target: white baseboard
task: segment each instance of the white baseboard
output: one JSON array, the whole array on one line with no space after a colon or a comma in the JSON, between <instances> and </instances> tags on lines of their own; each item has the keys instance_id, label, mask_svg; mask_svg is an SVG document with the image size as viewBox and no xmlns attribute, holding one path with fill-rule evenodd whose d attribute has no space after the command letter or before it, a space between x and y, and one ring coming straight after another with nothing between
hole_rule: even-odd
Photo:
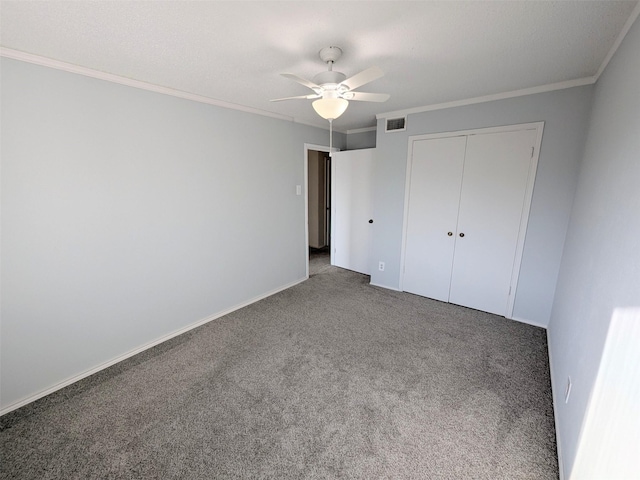
<instances>
[{"instance_id":1,"label":"white baseboard","mask_svg":"<svg viewBox=\"0 0 640 480\"><path fill-rule=\"evenodd\" d=\"M551 343L549 337L549 332L547 329L547 338L548 352L550 371L550 375L552 390L552 397L554 412L554 418L556 437L557 453L558 459L559 479L564 480L566 477L564 470L563 458L561 452L561 446L562 444L560 436L558 417L558 413L559 409L557 407L558 399L560 394L556 394L555 386L559 385L554 379L554 372L553 363L550 345Z\"/></svg>"},{"instance_id":2,"label":"white baseboard","mask_svg":"<svg viewBox=\"0 0 640 480\"><path fill-rule=\"evenodd\" d=\"M189 331L265 298L292 287L306 280L309 277L305 277L285 285L224 310L211 315L194 323L163 336L98 365L77 375L71 377L37 393L29 396L1 409L0 410L0 416L10 412L85 378L148 349Z\"/></svg>"},{"instance_id":3,"label":"white baseboard","mask_svg":"<svg viewBox=\"0 0 640 480\"><path fill-rule=\"evenodd\" d=\"M530 320L517 317L511 317L511 320L515 320L516 321L545 329L547 329L548 325L538 322Z\"/></svg>"},{"instance_id":4,"label":"white baseboard","mask_svg":"<svg viewBox=\"0 0 640 480\"><path fill-rule=\"evenodd\" d=\"M401 291L400 289L388 286L370 282L370 285L386 289L394 291Z\"/></svg>"}]
</instances>

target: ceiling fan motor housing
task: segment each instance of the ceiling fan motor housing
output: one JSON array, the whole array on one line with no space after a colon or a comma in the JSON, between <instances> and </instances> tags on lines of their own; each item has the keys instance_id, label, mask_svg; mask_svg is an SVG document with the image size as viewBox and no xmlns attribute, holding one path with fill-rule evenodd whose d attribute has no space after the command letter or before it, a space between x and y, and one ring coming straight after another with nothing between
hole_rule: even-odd
<instances>
[{"instance_id":1,"label":"ceiling fan motor housing","mask_svg":"<svg viewBox=\"0 0 640 480\"><path fill-rule=\"evenodd\" d=\"M275 101L297 99L321 99L325 101L317 100L312 103L317 112L324 118L332 120L341 115L348 104L349 100L384 102L390 97L386 94L355 92L350 91L381 77L384 73L377 67L371 67L347 79L344 73L333 70L333 65L342 55L342 49L336 46L330 46L322 49L319 53L321 60L327 63L328 70L315 75L312 82L296 75L287 73L282 75L313 90L314 95L304 95L272 100ZM330 103L341 106L342 110L337 114L335 109L327 112L319 112L320 105L329 105Z\"/></svg>"},{"instance_id":2,"label":"ceiling fan motor housing","mask_svg":"<svg viewBox=\"0 0 640 480\"><path fill-rule=\"evenodd\" d=\"M324 86L327 84L333 84L338 85L346 79L346 75L340 72L334 71L324 71L314 76L313 80L317 85Z\"/></svg>"},{"instance_id":3,"label":"ceiling fan motor housing","mask_svg":"<svg viewBox=\"0 0 640 480\"><path fill-rule=\"evenodd\" d=\"M343 73L332 70L333 63L341 57L343 52L338 46L329 46L320 50L319 56L322 61L328 64L329 69L316 75L313 80L316 84L325 88L323 89L335 90L340 83L344 81L347 77Z\"/></svg>"}]
</instances>

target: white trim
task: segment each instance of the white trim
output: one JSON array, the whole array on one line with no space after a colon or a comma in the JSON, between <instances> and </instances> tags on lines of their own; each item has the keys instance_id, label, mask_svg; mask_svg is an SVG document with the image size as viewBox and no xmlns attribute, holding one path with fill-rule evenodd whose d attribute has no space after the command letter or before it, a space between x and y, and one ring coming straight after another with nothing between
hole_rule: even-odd
<instances>
[{"instance_id":1,"label":"white trim","mask_svg":"<svg viewBox=\"0 0 640 480\"><path fill-rule=\"evenodd\" d=\"M298 118L258 109L211 98L145 82L76 65L0 46L0 56L37 65L97 79L157 93L233 110L241 111L318 128L329 130L329 126L323 122L313 123ZM333 131L345 134L345 131L334 126Z\"/></svg>"},{"instance_id":2,"label":"white trim","mask_svg":"<svg viewBox=\"0 0 640 480\"><path fill-rule=\"evenodd\" d=\"M395 111L376 114L376 119L384 119L425 112L482 103L511 98L558 90L592 84L596 82L596 76L591 76L562 82L506 92L460 100Z\"/></svg>"},{"instance_id":3,"label":"white trim","mask_svg":"<svg viewBox=\"0 0 640 480\"><path fill-rule=\"evenodd\" d=\"M372 127L361 128L357 129L350 129L346 131L346 134L352 134L363 133L377 130L377 128L376 126L372 126Z\"/></svg>"},{"instance_id":4,"label":"white trim","mask_svg":"<svg viewBox=\"0 0 640 480\"><path fill-rule=\"evenodd\" d=\"M86 76L146 90L225 108L236 110L288 121L318 128L329 129L325 126L288 116L185 92L84 67L0 46L0 56ZM621 44L629 30L640 14L640 1L631 13L613 45L595 75L561 82L483 96L389 112L380 113L376 115L376 119L382 119L424 112L482 103L592 84L597 81ZM377 127L366 127L367 128L341 130L334 128L335 132L350 134L376 130Z\"/></svg>"},{"instance_id":5,"label":"white trim","mask_svg":"<svg viewBox=\"0 0 640 480\"><path fill-rule=\"evenodd\" d=\"M406 247L407 235L408 219L412 165L414 136L408 136L408 143L406 167L405 180L403 215L403 221L401 245L401 252L399 278L398 284L399 286L399 291L404 291L403 282L405 269L406 255Z\"/></svg>"},{"instance_id":6,"label":"white trim","mask_svg":"<svg viewBox=\"0 0 640 480\"><path fill-rule=\"evenodd\" d=\"M328 131L330 130L329 123L322 120L318 123L309 122L296 117L291 120L295 123L309 126L322 129ZM345 130L335 126L335 123L332 128L334 133L338 133L347 134L348 130ZM372 128L375 130L375 127Z\"/></svg>"},{"instance_id":7,"label":"white trim","mask_svg":"<svg viewBox=\"0 0 640 480\"><path fill-rule=\"evenodd\" d=\"M312 122L310 122L296 118L293 118L293 122L298 124L305 125L326 130L327 132L330 130L329 123L322 121L320 125ZM334 123L332 129L334 133L338 133L347 134L348 131L343 129L337 128ZM375 126L374 129L375 131Z\"/></svg>"},{"instance_id":8,"label":"white trim","mask_svg":"<svg viewBox=\"0 0 640 480\"><path fill-rule=\"evenodd\" d=\"M382 288L389 290L400 292L402 292L403 291L397 288L385 285L379 284L372 282L370 282L369 285L377 287Z\"/></svg>"},{"instance_id":9,"label":"white trim","mask_svg":"<svg viewBox=\"0 0 640 480\"><path fill-rule=\"evenodd\" d=\"M376 119L385 119L400 116L469 105L541 93L587 85L596 83L614 55L634 23L640 15L640 2L638 2L623 27L610 50L604 59L597 71L593 76L579 78L566 81L548 84L517 90L447 102L382 113L376 114Z\"/></svg>"},{"instance_id":10,"label":"white trim","mask_svg":"<svg viewBox=\"0 0 640 480\"><path fill-rule=\"evenodd\" d=\"M228 314L294 286L306 280L306 278L301 278L263 294L224 310L209 316L194 323L170 333L96 366L79 374L69 378L35 394L31 395L8 406L0 410L0 416L4 415L23 406L28 404L98 372L173 338Z\"/></svg>"},{"instance_id":11,"label":"white trim","mask_svg":"<svg viewBox=\"0 0 640 480\"><path fill-rule=\"evenodd\" d=\"M510 319L516 321L520 323L526 324L537 327L543 328L543 329L547 330L548 326L540 322L534 321L527 319L512 316Z\"/></svg>"},{"instance_id":12,"label":"white trim","mask_svg":"<svg viewBox=\"0 0 640 480\"><path fill-rule=\"evenodd\" d=\"M335 195L334 180L336 177L335 171L336 167L336 162L331 159L330 164L331 173L330 210L330 238L329 242L330 256L330 265L335 266L335 243L334 239L338 237L335 232L336 209Z\"/></svg>"},{"instance_id":13,"label":"white trim","mask_svg":"<svg viewBox=\"0 0 640 480\"><path fill-rule=\"evenodd\" d=\"M303 189L304 200L305 250L304 252L306 265L306 278L309 279L309 246L308 201L308 154L310 150L330 153L329 147L325 146L305 143L304 146L303 170L304 180L303 178L304 191ZM333 253L330 247L330 261L333 265ZM330 152L336 152L340 151L338 147L333 147ZM333 235L333 231L330 232L331 238ZM333 169L333 162L331 162L332 168ZM332 172L332 180L333 178L333 171Z\"/></svg>"},{"instance_id":14,"label":"white trim","mask_svg":"<svg viewBox=\"0 0 640 480\"><path fill-rule=\"evenodd\" d=\"M544 127L544 122L537 122L528 125L536 128L537 132L533 155L530 161L529 171L525 193L524 202L522 209L520 225L514 260L511 282L511 293L508 298L506 318L512 318L514 309L520 270L524 249L524 245L530 214L533 192L540 152Z\"/></svg>"},{"instance_id":15,"label":"white trim","mask_svg":"<svg viewBox=\"0 0 640 480\"><path fill-rule=\"evenodd\" d=\"M637 380L640 372L640 350L636 347L640 342L640 307L615 307L612 312L595 377L590 385L581 385L589 391L576 443L576 450L570 467L571 479L588 478L637 479L640 471L640 461L638 455L638 433L640 429L640 401L640 384ZM565 395L564 410L571 409L572 401ZM578 378L574 378L576 384L581 383Z\"/></svg>"},{"instance_id":16,"label":"white trim","mask_svg":"<svg viewBox=\"0 0 640 480\"><path fill-rule=\"evenodd\" d=\"M550 339L551 333L547 328L547 348L549 361L549 365L553 407L557 454L558 460L559 480L564 480L567 476L564 471L564 461L561 450L562 441L561 441L559 425L559 413L560 409L558 406L558 400L562 394L562 389L561 385L558 389L554 389L555 386L560 385L555 381L554 372L555 372ZM561 402L564 403L564 398Z\"/></svg>"},{"instance_id":17,"label":"white trim","mask_svg":"<svg viewBox=\"0 0 640 480\"><path fill-rule=\"evenodd\" d=\"M211 98L181 91L166 87L156 85L146 82L128 78L48 58L11 49L0 47L0 56L68 72L136 88L216 106L293 122L296 120L293 117L282 115Z\"/></svg>"},{"instance_id":18,"label":"white trim","mask_svg":"<svg viewBox=\"0 0 640 480\"><path fill-rule=\"evenodd\" d=\"M512 131L532 130L544 125L544 121L540 122L536 122L490 127L486 127L456 131L439 132L427 134L412 135L408 137L410 147L412 142L413 141L460 136L479 135L497 133L502 133Z\"/></svg>"},{"instance_id":19,"label":"white trim","mask_svg":"<svg viewBox=\"0 0 640 480\"><path fill-rule=\"evenodd\" d=\"M466 130L408 136L408 142L405 185L405 194L403 218L403 225L401 251L401 259L398 285L400 290L403 291L403 281L406 258L406 249L409 203L413 150L413 145L416 141L459 136L477 135L537 129L537 137L533 157L531 158L519 231L511 279L512 291L508 298L505 315L507 319L512 319L513 311L524 247L524 243L527 229L541 143L544 126L544 121L528 123Z\"/></svg>"},{"instance_id":20,"label":"white trim","mask_svg":"<svg viewBox=\"0 0 640 480\"><path fill-rule=\"evenodd\" d=\"M607 55L603 61L594 77L596 81L598 80L605 69L621 44L629 30L640 14L640 2L638 2L634 9L627 20Z\"/></svg>"}]
</instances>

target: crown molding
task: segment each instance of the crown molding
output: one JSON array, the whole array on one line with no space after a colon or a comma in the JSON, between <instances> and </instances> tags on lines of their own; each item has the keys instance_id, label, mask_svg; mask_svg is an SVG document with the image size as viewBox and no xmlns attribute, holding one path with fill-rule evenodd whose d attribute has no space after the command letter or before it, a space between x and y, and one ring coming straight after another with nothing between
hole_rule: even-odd
<instances>
[{"instance_id":1,"label":"crown molding","mask_svg":"<svg viewBox=\"0 0 640 480\"><path fill-rule=\"evenodd\" d=\"M631 27L637 19L640 14L640 1L639 1L627 20L607 55L603 61L594 77L597 81L603 72L618 49Z\"/></svg>"},{"instance_id":2,"label":"crown molding","mask_svg":"<svg viewBox=\"0 0 640 480\"><path fill-rule=\"evenodd\" d=\"M375 119L384 119L418 113L482 103L499 100L547 92L586 85L595 84L598 80L615 54L630 29L640 15L640 0L625 23L616 40L601 64L597 72L592 76L561 82L507 92L465 99L457 101L448 102L377 114Z\"/></svg>"},{"instance_id":3,"label":"crown molding","mask_svg":"<svg viewBox=\"0 0 640 480\"><path fill-rule=\"evenodd\" d=\"M376 125L371 127L368 127L356 129L348 129L346 132L346 134L350 134L363 133L371 131L376 131L377 129Z\"/></svg>"},{"instance_id":4,"label":"crown molding","mask_svg":"<svg viewBox=\"0 0 640 480\"><path fill-rule=\"evenodd\" d=\"M149 83L72 64L0 46L0 56L85 76L144 90L225 108L297 123L304 123L292 117L219 100Z\"/></svg>"},{"instance_id":5,"label":"crown molding","mask_svg":"<svg viewBox=\"0 0 640 480\"><path fill-rule=\"evenodd\" d=\"M329 131L329 126L327 125L310 122L294 117L283 115L215 99L149 83L72 64L0 46L0 56L68 72L140 89L224 108L240 111L322 129ZM346 130L334 128L334 132L346 134Z\"/></svg>"},{"instance_id":6,"label":"crown molding","mask_svg":"<svg viewBox=\"0 0 640 480\"><path fill-rule=\"evenodd\" d=\"M401 110L376 114L376 119L384 119L431 111L482 103L541 93L580 86L589 85L595 83L596 77L592 76L561 82L522 89L513 91L494 94L454 101Z\"/></svg>"}]
</instances>

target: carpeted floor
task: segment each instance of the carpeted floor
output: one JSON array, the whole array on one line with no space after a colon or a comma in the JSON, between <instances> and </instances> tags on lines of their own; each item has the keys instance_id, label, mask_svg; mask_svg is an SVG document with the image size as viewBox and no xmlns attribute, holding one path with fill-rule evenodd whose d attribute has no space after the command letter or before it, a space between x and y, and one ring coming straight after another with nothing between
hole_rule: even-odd
<instances>
[{"instance_id":1,"label":"carpeted floor","mask_svg":"<svg viewBox=\"0 0 640 480\"><path fill-rule=\"evenodd\" d=\"M334 268L330 265L330 248L329 246L319 249L309 247L309 275L310 277L317 274L327 272Z\"/></svg>"},{"instance_id":2,"label":"carpeted floor","mask_svg":"<svg viewBox=\"0 0 640 480\"><path fill-rule=\"evenodd\" d=\"M545 331L489 314L368 285L368 277L319 263L308 281L189 332L0 418L0 478L48 479L165 478L198 479L237 478L558 479L558 474Z\"/></svg>"}]
</instances>

